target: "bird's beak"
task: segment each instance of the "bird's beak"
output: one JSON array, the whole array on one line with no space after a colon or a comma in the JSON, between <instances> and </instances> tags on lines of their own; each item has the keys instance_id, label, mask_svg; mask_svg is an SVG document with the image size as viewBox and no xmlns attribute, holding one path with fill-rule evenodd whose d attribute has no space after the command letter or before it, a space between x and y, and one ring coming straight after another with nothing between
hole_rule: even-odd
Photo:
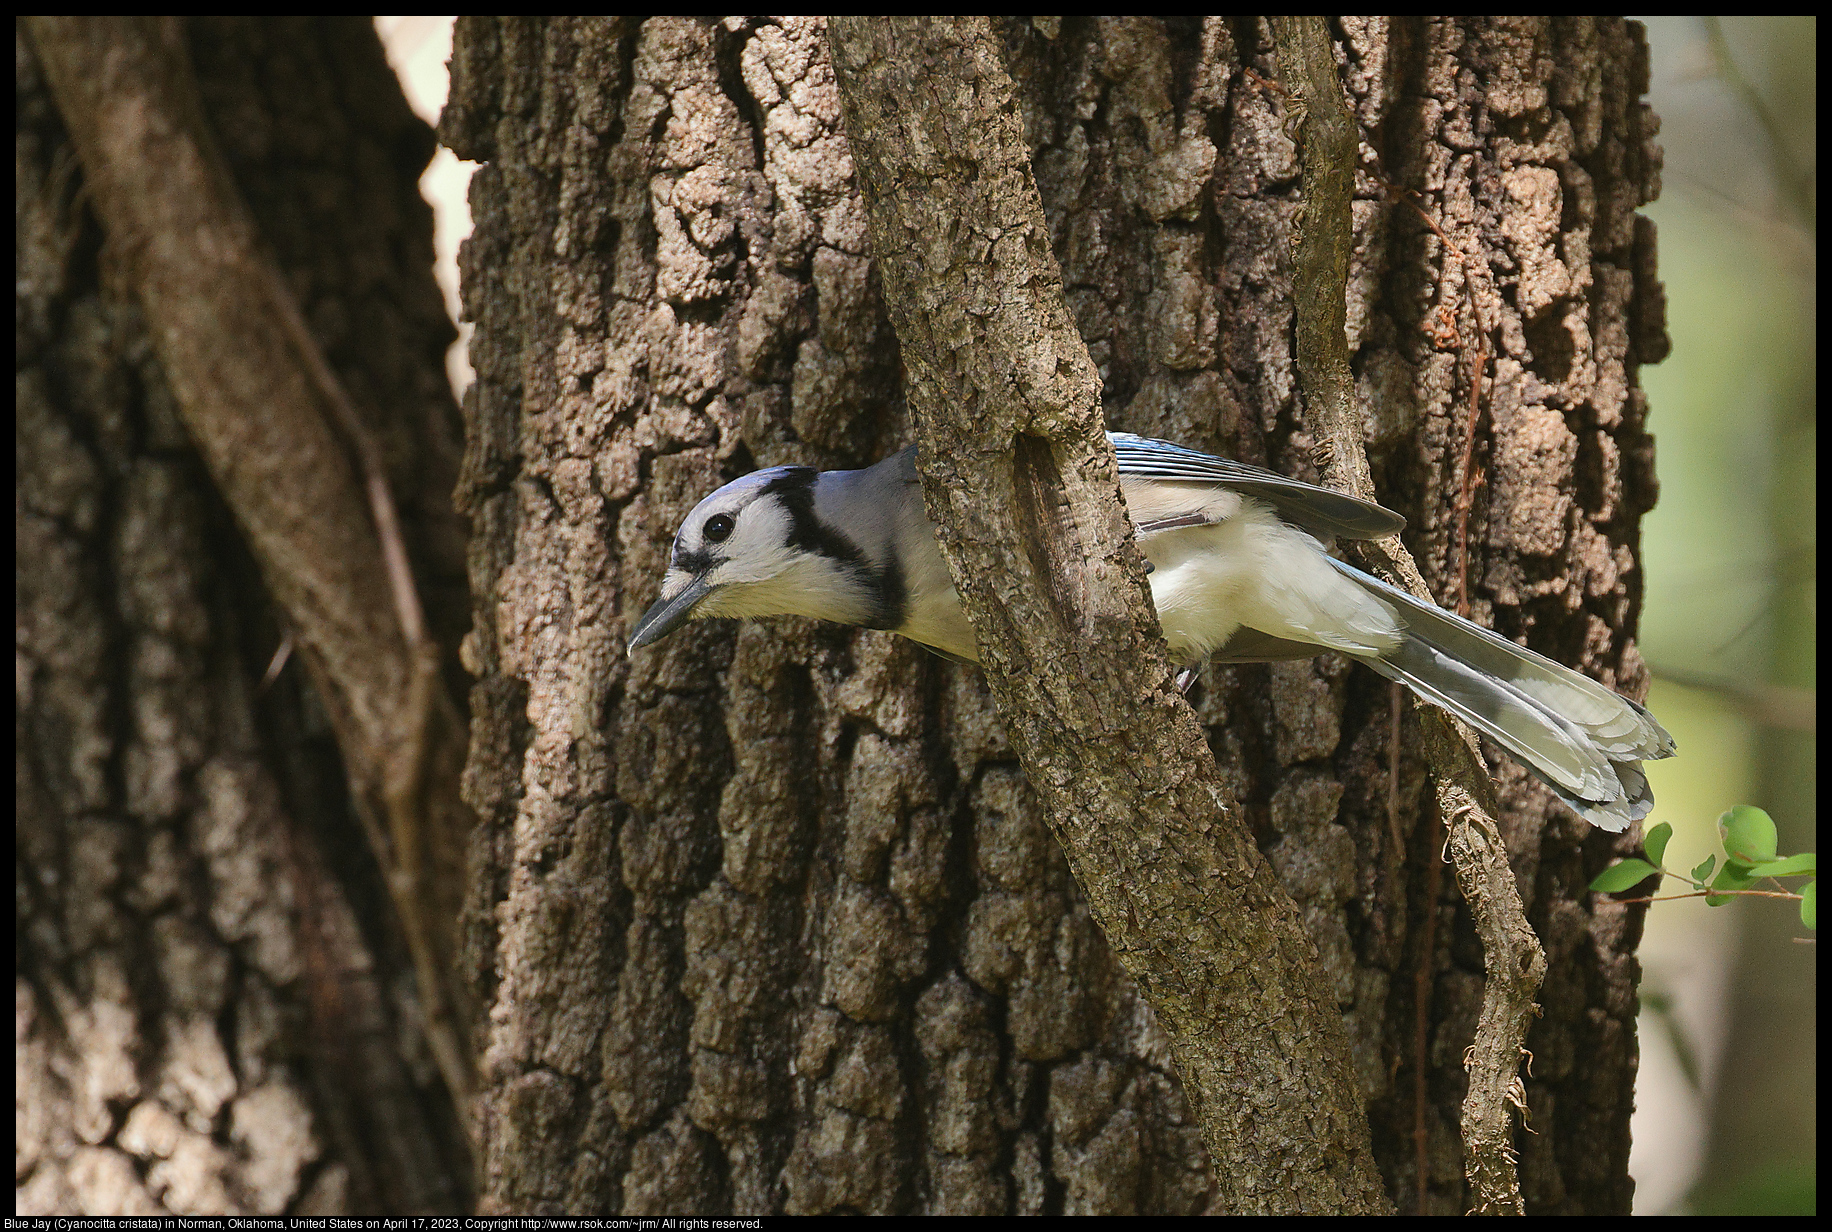
<instances>
[{"instance_id":1,"label":"bird's beak","mask_svg":"<svg viewBox=\"0 0 1832 1232\"><path fill-rule=\"evenodd\" d=\"M676 595L660 597L640 618L629 640L628 649L631 653L668 635L690 619L694 610L716 587L703 574L694 576Z\"/></svg>"}]
</instances>

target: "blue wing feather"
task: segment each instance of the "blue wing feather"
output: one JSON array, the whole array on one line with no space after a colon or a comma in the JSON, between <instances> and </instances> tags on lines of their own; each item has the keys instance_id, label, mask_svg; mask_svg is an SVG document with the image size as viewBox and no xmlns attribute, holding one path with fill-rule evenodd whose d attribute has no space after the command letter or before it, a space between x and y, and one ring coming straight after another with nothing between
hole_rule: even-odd
<instances>
[{"instance_id":1,"label":"blue wing feather","mask_svg":"<svg viewBox=\"0 0 1832 1232\"><path fill-rule=\"evenodd\" d=\"M1271 504L1285 520L1323 538L1370 539L1398 533L1406 525L1403 517L1378 505L1242 463L1209 455L1172 443L1131 434L1109 432L1109 439L1115 448L1120 475L1180 482L1218 484Z\"/></svg>"}]
</instances>

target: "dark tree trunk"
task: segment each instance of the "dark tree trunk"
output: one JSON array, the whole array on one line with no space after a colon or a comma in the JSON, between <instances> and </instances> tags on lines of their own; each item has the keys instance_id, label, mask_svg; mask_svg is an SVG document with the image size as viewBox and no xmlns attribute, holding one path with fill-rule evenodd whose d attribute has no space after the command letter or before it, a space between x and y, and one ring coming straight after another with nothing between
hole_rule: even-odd
<instances>
[{"instance_id":1,"label":"dark tree trunk","mask_svg":"<svg viewBox=\"0 0 1832 1232\"><path fill-rule=\"evenodd\" d=\"M819 21L461 20L444 139L485 166L472 188L477 231L464 256L467 313L478 322L461 499L474 518L473 746L468 785L490 855L469 961L481 994L483 1200L490 1210L1198 1212L1209 1203L1210 1168L1156 1024L1095 930L993 718L982 679L887 635L790 621L693 627L628 660L624 637L656 587L679 518L718 483L759 464L867 464L906 441L895 348L878 296ZM1336 25L1344 82L1365 143L1348 320L1375 478L1432 585L1454 606L1464 573L1473 616L1631 692L1645 684L1634 646L1637 522L1656 494L1636 368L1665 349L1651 229L1634 215L1658 176L1639 31L1620 21L1407 20ZM1313 435L1294 385L1288 244L1299 178L1268 34L1257 22L1037 21L1003 26L1068 297L1104 382L1109 423L1314 478ZM1225 775L1305 918L1350 1030L1381 1167L1399 1209L1465 1209L1457 1110L1482 987L1483 955L1449 875L1409 716L1394 734L1389 686L1330 658L1208 671L1194 698ZM1575 821L1511 763L1497 761L1504 831L1550 965L1525 1093L1535 1134L1518 1134L1523 1194L1533 1212L1627 1212L1638 914L1583 890L1618 844ZM1468 518L1459 518L1471 379L1485 355ZM1455 251L1381 180L1410 192Z\"/></svg>"},{"instance_id":2,"label":"dark tree trunk","mask_svg":"<svg viewBox=\"0 0 1832 1232\"><path fill-rule=\"evenodd\" d=\"M27 36L17 45L16 194L18 673L16 678L18 1209L22 1214L459 1212L471 1186L465 1142L419 1027L415 976L351 801L333 734L296 658L265 688L267 665L287 635L252 559L181 423L118 248L91 215L82 173ZM434 145L408 108L364 20L197 19L182 28L202 103L223 155L327 355L381 440L436 633L454 653L465 619L461 524L449 504L459 439L441 356L451 334L430 274L431 218L414 185Z\"/></svg>"}]
</instances>

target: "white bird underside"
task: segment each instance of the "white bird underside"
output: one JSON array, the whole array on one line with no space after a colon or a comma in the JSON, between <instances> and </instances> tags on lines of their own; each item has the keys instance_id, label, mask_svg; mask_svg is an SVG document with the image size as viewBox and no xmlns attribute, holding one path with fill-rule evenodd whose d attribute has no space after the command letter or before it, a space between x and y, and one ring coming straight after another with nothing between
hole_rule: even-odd
<instances>
[{"instance_id":1,"label":"white bird underside","mask_svg":"<svg viewBox=\"0 0 1832 1232\"><path fill-rule=\"evenodd\" d=\"M1216 521L1138 534L1141 549L1152 569L1148 581L1173 663L1194 665L1225 645L1243 625L1281 639L1353 654L1383 654L1398 647L1402 631L1389 606L1334 570L1321 545L1307 534L1283 523L1269 507L1233 492L1208 490ZM942 601L929 603L895 631L964 661L979 662L974 634L950 580L945 592L929 591ZM1162 490L1194 485L1146 485L1121 481L1136 529L1182 493Z\"/></svg>"}]
</instances>

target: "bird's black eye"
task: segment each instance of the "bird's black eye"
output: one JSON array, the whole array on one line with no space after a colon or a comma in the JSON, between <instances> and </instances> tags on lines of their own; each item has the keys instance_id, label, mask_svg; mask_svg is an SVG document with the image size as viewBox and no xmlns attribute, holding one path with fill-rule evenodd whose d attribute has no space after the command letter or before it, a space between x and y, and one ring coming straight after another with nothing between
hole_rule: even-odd
<instances>
[{"instance_id":1,"label":"bird's black eye","mask_svg":"<svg viewBox=\"0 0 1832 1232\"><path fill-rule=\"evenodd\" d=\"M710 543L719 543L727 539L734 528L734 520L730 515L718 514L708 519L703 528L703 539Z\"/></svg>"}]
</instances>

